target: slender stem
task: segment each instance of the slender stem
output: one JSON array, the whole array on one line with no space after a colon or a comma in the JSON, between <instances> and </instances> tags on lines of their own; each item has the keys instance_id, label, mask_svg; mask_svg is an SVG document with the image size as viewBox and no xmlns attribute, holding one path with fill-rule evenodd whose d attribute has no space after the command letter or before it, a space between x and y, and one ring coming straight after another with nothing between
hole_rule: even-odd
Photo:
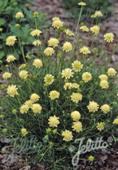
<instances>
[{"instance_id":1,"label":"slender stem","mask_svg":"<svg viewBox=\"0 0 118 170\"><path fill-rule=\"evenodd\" d=\"M82 14L83 10L83 7L81 7L79 14L76 28L75 33L75 37L73 43L74 47L73 52L73 55L76 49L78 39L79 31L79 27Z\"/></svg>"},{"instance_id":2,"label":"slender stem","mask_svg":"<svg viewBox=\"0 0 118 170\"><path fill-rule=\"evenodd\" d=\"M26 61L24 51L23 47L19 38L19 45L23 59L26 64Z\"/></svg>"}]
</instances>

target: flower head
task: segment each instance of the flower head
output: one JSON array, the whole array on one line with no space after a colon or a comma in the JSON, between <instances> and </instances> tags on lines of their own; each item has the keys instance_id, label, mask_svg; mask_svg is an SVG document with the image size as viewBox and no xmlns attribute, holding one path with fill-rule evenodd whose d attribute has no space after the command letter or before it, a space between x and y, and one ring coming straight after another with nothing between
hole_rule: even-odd
<instances>
[{"instance_id":1,"label":"flower head","mask_svg":"<svg viewBox=\"0 0 118 170\"><path fill-rule=\"evenodd\" d=\"M104 40L109 43L112 43L114 39L114 34L112 33L106 33L104 36Z\"/></svg>"},{"instance_id":2,"label":"flower head","mask_svg":"<svg viewBox=\"0 0 118 170\"><path fill-rule=\"evenodd\" d=\"M80 53L84 55L88 55L92 53L91 52L89 48L90 47L84 46L81 48L80 49Z\"/></svg>"},{"instance_id":3,"label":"flower head","mask_svg":"<svg viewBox=\"0 0 118 170\"><path fill-rule=\"evenodd\" d=\"M101 80L100 83L100 87L103 89L108 89L109 87L109 82L105 80Z\"/></svg>"},{"instance_id":4,"label":"flower head","mask_svg":"<svg viewBox=\"0 0 118 170\"><path fill-rule=\"evenodd\" d=\"M105 123L103 122L98 122L96 127L98 131L102 132L100 131L104 130L105 126Z\"/></svg>"},{"instance_id":5,"label":"flower head","mask_svg":"<svg viewBox=\"0 0 118 170\"><path fill-rule=\"evenodd\" d=\"M83 97L81 93L77 93L73 92L71 96L71 101L75 103L77 103L82 100Z\"/></svg>"},{"instance_id":6,"label":"flower head","mask_svg":"<svg viewBox=\"0 0 118 170\"><path fill-rule=\"evenodd\" d=\"M21 12L17 12L15 16L16 19L19 19L24 18L24 14Z\"/></svg>"},{"instance_id":7,"label":"flower head","mask_svg":"<svg viewBox=\"0 0 118 170\"><path fill-rule=\"evenodd\" d=\"M63 72L61 74L62 78L68 79L72 78L74 73L73 73L72 69L68 68L65 69L61 71Z\"/></svg>"},{"instance_id":8,"label":"flower head","mask_svg":"<svg viewBox=\"0 0 118 170\"><path fill-rule=\"evenodd\" d=\"M49 97L51 100L55 100L59 98L60 97L60 93L58 91L54 90L52 91L50 91L49 96Z\"/></svg>"},{"instance_id":9,"label":"flower head","mask_svg":"<svg viewBox=\"0 0 118 170\"><path fill-rule=\"evenodd\" d=\"M62 132L62 136L64 141L68 142L73 140L73 135L71 131L67 130L66 130Z\"/></svg>"},{"instance_id":10,"label":"flower head","mask_svg":"<svg viewBox=\"0 0 118 170\"><path fill-rule=\"evenodd\" d=\"M23 114L28 112L29 108L29 106L25 104L23 104L20 108L20 113L22 113Z\"/></svg>"},{"instance_id":11,"label":"flower head","mask_svg":"<svg viewBox=\"0 0 118 170\"><path fill-rule=\"evenodd\" d=\"M30 109L32 107L33 101L32 100L29 100L25 101L24 105L27 105Z\"/></svg>"},{"instance_id":12,"label":"flower head","mask_svg":"<svg viewBox=\"0 0 118 170\"><path fill-rule=\"evenodd\" d=\"M35 36L41 36L39 35L43 32L38 29L35 29L31 31L31 35L34 37Z\"/></svg>"},{"instance_id":13,"label":"flower head","mask_svg":"<svg viewBox=\"0 0 118 170\"><path fill-rule=\"evenodd\" d=\"M86 6L86 3L82 1L78 3L78 5L84 7L82 6Z\"/></svg>"},{"instance_id":14,"label":"flower head","mask_svg":"<svg viewBox=\"0 0 118 170\"><path fill-rule=\"evenodd\" d=\"M91 155L88 157L88 161L94 161L95 159L95 157Z\"/></svg>"},{"instance_id":15,"label":"flower head","mask_svg":"<svg viewBox=\"0 0 118 170\"><path fill-rule=\"evenodd\" d=\"M90 72L84 72L82 75L82 80L86 83L90 81L91 79L92 81L92 76Z\"/></svg>"},{"instance_id":16,"label":"flower head","mask_svg":"<svg viewBox=\"0 0 118 170\"><path fill-rule=\"evenodd\" d=\"M52 19L52 26L57 29L59 29L63 27L63 22L59 19L61 18L55 17Z\"/></svg>"},{"instance_id":17,"label":"flower head","mask_svg":"<svg viewBox=\"0 0 118 170\"><path fill-rule=\"evenodd\" d=\"M63 45L63 51L68 52L72 51L73 48L71 43L69 42L65 42Z\"/></svg>"},{"instance_id":18,"label":"flower head","mask_svg":"<svg viewBox=\"0 0 118 170\"><path fill-rule=\"evenodd\" d=\"M15 42L17 41L16 36L8 36L6 39L6 45L9 46L14 46Z\"/></svg>"},{"instance_id":19,"label":"flower head","mask_svg":"<svg viewBox=\"0 0 118 170\"><path fill-rule=\"evenodd\" d=\"M24 70L21 70L19 73L19 77L24 80L26 80L28 77L28 71Z\"/></svg>"},{"instance_id":20,"label":"flower head","mask_svg":"<svg viewBox=\"0 0 118 170\"><path fill-rule=\"evenodd\" d=\"M106 80L107 81L108 80L108 76L105 74L101 74L99 77L100 80Z\"/></svg>"},{"instance_id":21,"label":"flower head","mask_svg":"<svg viewBox=\"0 0 118 170\"><path fill-rule=\"evenodd\" d=\"M48 41L48 46L53 47L54 48L58 46L59 42L60 41L56 38L50 38Z\"/></svg>"},{"instance_id":22,"label":"flower head","mask_svg":"<svg viewBox=\"0 0 118 170\"><path fill-rule=\"evenodd\" d=\"M41 45L41 41L39 40L34 40L33 43L33 45L38 47L39 46Z\"/></svg>"},{"instance_id":23,"label":"flower head","mask_svg":"<svg viewBox=\"0 0 118 170\"><path fill-rule=\"evenodd\" d=\"M82 131L82 123L79 121L75 122L74 121L72 127L73 131L74 131L78 133Z\"/></svg>"},{"instance_id":24,"label":"flower head","mask_svg":"<svg viewBox=\"0 0 118 170\"><path fill-rule=\"evenodd\" d=\"M48 47L44 50L44 54L49 57L53 55L55 51L54 50L52 47Z\"/></svg>"},{"instance_id":25,"label":"flower head","mask_svg":"<svg viewBox=\"0 0 118 170\"><path fill-rule=\"evenodd\" d=\"M66 29L64 32L66 33L66 35L70 36L74 36L74 34L70 29Z\"/></svg>"},{"instance_id":26,"label":"flower head","mask_svg":"<svg viewBox=\"0 0 118 170\"><path fill-rule=\"evenodd\" d=\"M33 104L31 108L34 114L41 113L42 109L42 106L40 104L36 103L34 104Z\"/></svg>"},{"instance_id":27,"label":"flower head","mask_svg":"<svg viewBox=\"0 0 118 170\"><path fill-rule=\"evenodd\" d=\"M90 28L90 30L94 35L98 35L100 31L100 27L98 25L94 25L94 26Z\"/></svg>"},{"instance_id":28,"label":"flower head","mask_svg":"<svg viewBox=\"0 0 118 170\"><path fill-rule=\"evenodd\" d=\"M51 74L46 74L44 78L44 85L47 86L51 85L54 81L54 76Z\"/></svg>"},{"instance_id":29,"label":"flower head","mask_svg":"<svg viewBox=\"0 0 118 170\"><path fill-rule=\"evenodd\" d=\"M35 68L39 68L43 67L43 65L42 60L41 60L37 58L38 59L34 59L33 64L33 66L37 67Z\"/></svg>"},{"instance_id":30,"label":"flower head","mask_svg":"<svg viewBox=\"0 0 118 170\"><path fill-rule=\"evenodd\" d=\"M113 123L114 125L118 125L118 118L114 119Z\"/></svg>"},{"instance_id":31,"label":"flower head","mask_svg":"<svg viewBox=\"0 0 118 170\"><path fill-rule=\"evenodd\" d=\"M111 109L109 105L107 104L105 104L100 107L100 108L103 113L107 113L110 112Z\"/></svg>"},{"instance_id":32,"label":"flower head","mask_svg":"<svg viewBox=\"0 0 118 170\"><path fill-rule=\"evenodd\" d=\"M28 132L26 128L22 128L21 130L21 134L24 138L28 133Z\"/></svg>"},{"instance_id":33,"label":"flower head","mask_svg":"<svg viewBox=\"0 0 118 170\"><path fill-rule=\"evenodd\" d=\"M7 89L7 93L10 97L14 97L18 95L18 90L17 92L18 88L15 86L17 85L9 85Z\"/></svg>"},{"instance_id":34,"label":"flower head","mask_svg":"<svg viewBox=\"0 0 118 170\"><path fill-rule=\"evenodd\" d=\"M76 83L66 82L64 85L64 89L67 90L75 89L79 89L79 87L80 87L78 83Z\"/></svg>"},{"instance_id":35,"label":"flower head","mask_svg":"<svg viewBox=\"0 0 118 170\"><path fill-rule=\"evenodd\" d=\"M82 25L80 28L81 31L84 32L89 32L89 28L85 25Z\"/></svg>"},{"instance_id":36,"label":"flower head","mask_svg":"<svg viewBox=\"0 0 118 170\"><path fill-rule=\"evenodd\" d=\"M110 77L114 77L117 73L117 71L113 68L109 68L107 72L108 76Z\"/></svg>"},{"instance_id":37,"label":"flower head","mask_svg":"<svg viewBox=\"0 0 118 170\"><path fill-rule=\"evenodd\" d=\"M37 102L40 98L40 96L38 94L34 93L32 95L31 93L30 99L32 102L33 103Z\"/></svg>"},{"instance_id":38,"label":"flower head","mask_svg":"<svg viewBox=\"0 0 118 170\"><path fill-rule=\"evenodd\" d=\"M72 64L72 67L73 71L78 72L80 72L82 70L83 66L83 65L79 60L75 60Z\"/></svg>"},{"instance_id":39,"label":"flower head","mask_svg":"<svg viewBox=\"0 0 118 170\"><path fill-rule=\"evenodd\" d=\"M96 10L94 14L90 16L92 17L90 18L98 18L103 17L103 13L99 10Z\"/></svg>"},{"instance_id":40,"label":"flower head","mask_svg":"<svg viewBox=\"0 0 118 170\"><path fill-rule=\"evenodd\" d=\"M73 121L76 121L80 120L81 116L80 112L76 111L72 111L74 112L71 112L71 117Z\"/></svg>"},{"instance_id":41,"label":"flower head","mask_svg":"<svg viewBox=\"0 0 118 170\"><path fill-rule=\"evenodd\" d=\"M9 72L5 72L5 74L4 72L2 76L4 80L6 80L10 78L11 78L12 74L12 73Z\"/></svg>"},{"instance_id":42,"label":"flower head","mask_svg":"<svg viewBox=\"0 0 118 170\"><path fill-rule=\"evenodd\" d=\"M93 113L97 111L98 111L99 107L98 103L94 101L90 101L88 106L87 107L89 111L89 112L93 112Z\"/></svg>"},{"instance_id":43,"label":"flower head","mask_svg":"<svg viewBox=\"0 0 118 170\"><path fill-rule=\"evenodd\" d=\"M16 59L14 55L8 55L6 61L9 63L14 62Z\"/></svg>"},{"instance_id":44,"label":"flower head","mask_svg":"<svg viewBox=\"0 0 118 170\"><path fill-rule=\"evenodd\" d=\"M50 116L48 120L48 123L50 127L56 127L56 129L59 124L61 122L59 121L59 117L58 117L54 115L55 116Z\"/></svg>"}]
</instances>

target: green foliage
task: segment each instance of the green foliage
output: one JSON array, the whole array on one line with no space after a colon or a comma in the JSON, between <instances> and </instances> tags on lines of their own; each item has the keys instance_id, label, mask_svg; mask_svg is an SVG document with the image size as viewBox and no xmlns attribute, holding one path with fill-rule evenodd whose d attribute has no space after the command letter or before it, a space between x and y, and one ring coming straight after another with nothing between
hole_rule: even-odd
<instances>
[{"instance_id":1,"label":"green foliage","mask_svg":"<svg viewBox=\"0 0 118 170\"><path fill-rule=\"evenodd\" d=\"M45 20L46 16L43 13L39 12L38 13L38 17L36 18L33 17L33 13L26 5L26 3L31 2L28 0L27 1L21 0L18 1L14 0L6 0L2 1L2 0L0 2L0 43L1 41L0 50L0 64L2 64L5 60L6 55L12 52L13 50L13 48L7 47L5 43L5 40L7 36L12 35L17 36L24 45L24 50L28 51L29 47L28 46L32 41L31 37L29 37L30 31L35 27L33 26L41 27L41 25L44 25ZM18 20L15 17L15 16L17 12L23 12L25 18ZM15 48L15 52L17 59L21 55L21 51L19 50L19 46L16 46ZM22 60L22 56L20 61L19 59L19 62L23 61ZM37 21L37 26L36 24Z\"/></svg>"},{"instance_id":2,"label":"green foliage","mask_svg":"<svg viewBox=\"0 0 118 170\"><path fill-rule=\"evenodd\" d=\"M30 146L26 146L26 148L22 149L22 143L19 139L16 143L16 149L19 149L22 154L23 150L25 153L29 152L31 157L33 154L33 161L40 162L51 169L55 170L59 169L60 170L65 168L64 162L67 162L66 168L71 169L71 154L73 155L76 151L76 147L74 141L79 138L85 136L88 138L93 138L99 136L115 135L117 127L118 126L113 124L114 119L117 118L117 110L118 100L116 95L118 88L117 83L117 79L108 77L109 87L108 89L102 89L100 86L100 81L99 77L102 73L107 75L107 68L101 67L101 64L96 67L95 60L95 54L93 50L90 58L81 54L74 51L67 53L62 50L63 42L61 38L61 31L64 30L57 31L53 30L56 38L60 40L59 46L55 49L55 53L54 58L44 55L44 51L47 45L44 38L43 38L41 47L37 47L37 53L32 55L22 67L16 67L13 63L6 66L6 71L12 72L12 76L3 87L3 91L5 94L1 102L1 126L0 130L1 134L13 138L19 137L23 140L26 136L26 140L30 141L30 137L35 136L37 141ZM73 140L68 142L63 140L62 131L67 129L72 131L72 127L73 121L71 117L71 112L76 110L81 113L82 130L78 133L73 130ZM37 93L40 97L39 101L37 101L38 105L40 103L43 109L41 113L34 114L31 108L26 113L22 114L20 111L21 106L28 100L29 100L32 93ZM93 100L97 102L100 107L104 104L110 104L111 109L108 113L104 114L100 108L94 113L90 113L87 108L89 101L93 101ZM7 87L12 84L17 86L19 95L12 97L7 94L6 95ZM48 119L54 115L59 116L60 123L58 127L50 127L48 123ZM72 68L72 63L78 58L78 54L80 60L82 64L84 64L83 68L76 73ZM72 69L74 75L71 79L66 79L62 78L62 71L66 68ZM76 103L71 100L71 93L76 92L82 93L83 97L82 101ZM54 77L54 81L52 85L46 86L44 84L44 78L46 74L52 74ZM51 90L55 90L59 91L60 95L59 99L53 101L49 98L49 94ZM81 86L79 88L65 90L64 86L66 82L77 83ZM86 82L82 79L82 75L86 72L90 72L92 76L92 80ZM19 77L19 72L25 69L28 73L28 78L24 80ZM34 59L40 59L43 63L43 67L37 68L33 65ZM106 127L100 132L97 128L97 122L104 122ZM21 129L23 128L27 129L28 134L22 137ZM103 57L103 53L105 49L101 47L98 51L100 57ZM65 41L69 41L69 37L65 35ZM69 153L74 147L73 153ZM39 147L35 144L40 143ZM93 49L94 43L91 49ZM77 50L79 52L79 46Z\"/></svg>"},{"instance_id":3,"label":"green foliage","mask_svg":"<svg viewBox=\"0 0 118 170\"><path fill-rule=\"evenodd\" d=\"M83 2L86 2L87 6L85 8L83 13L83 17L84 19L88 19L88 17L89 15L94 13L97 10L101 10L103 12L104 16L104 18L110 15L112 6L111 2L108 0L102 1L104 0L88 0ZM78 14L80 10L79 6L78 5L79 2L81 2L81 0L77 1L79 0L63 0L64 4L65 4L65 8L66 8L71 11L74 17L78 18Z\"/></svg>"}]
</instances>

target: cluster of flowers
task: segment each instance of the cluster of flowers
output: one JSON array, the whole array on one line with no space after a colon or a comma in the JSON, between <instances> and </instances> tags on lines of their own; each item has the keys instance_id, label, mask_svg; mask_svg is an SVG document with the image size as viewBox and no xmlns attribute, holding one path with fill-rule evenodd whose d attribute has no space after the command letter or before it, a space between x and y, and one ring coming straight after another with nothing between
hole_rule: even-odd
<instances>
[{"instance_id":1,"label":"cluster of flowers","mask_svg":"<svg viewBox=\"0 0 118 170\"><path fill-rule=\"evenodd\" d=\"M64 82L63 88L65 91L70 90L77 90L72 92L68 99L74 104L79 105L77 104L83 100L83 95L80 89L80 85L75 79L73 83L70 79L74 79L75 74L77 75L83 68L83 64L78 60L74 60L71 65L72 66L62 69L57 78L60 77ZM69 141L73 140L73 132L80 133L83 129L83 124L81 120L81 113L76 109L71 111L70 116L72 120L72 130L66 129L62 129L61 135L64 141ZM43 110L43 105L39 104L40 98L40 94L33 92L29 97L20 107L18 111L22 114L27 114L30 110L34 115L41 114ZM107 102L100 106L96 101L91 100L86 106L88 112L93 113L98 112L100 108L100 110L105 114L111 111L111 107ZM109 79L116 76L117 72L114 68L109 68L106 73L99 76L99 81L100 81L99 85L101 89L109 89ZM60 46L59 45L60 41L57 37L52 37L47 41L48 47L44 48L43 55L46 57L50 57L54 55L56 51L56 47ZM57 129L61 122L60 117L55 114L51 116L50 115L47 121L49 128ZM27 81L30 77L30 72L25 68L26 64L20 65L18 76L21 81ZM16 98L20 95L18 86L14 84L10 84L7 88L7 95L12 98ZM81 25L80 30L83 32L90 32L96 36L100 33L100 28L97 24L89 28L85 25ZM62 94L59 90L54 89L48 92L48 100L55 102L58 102ZM42 45L42 43L39 37L42 33L42 31L38 29L33 29L31 32L31 36L35 38L33 45L38 47ZM32 67L40 70L46 67L45 65L45 61L40 59L37 56L32 62L31 68ZM43 78L43 82L45 87L51 86L56 79L54 75L47 73ZM57 17L52 18L52 27L58 30L64 27L64 23ZM83 72L81 76L81 81L86 84L93 80L93 76L91 72ZM64 53L72 52L73 48L73 44L71 42L67 41L63 43L61 48ZM6 46L14 46L17 41L17 37L13 35L6 37ZM79 49L80 54L85 55L85 56L91 54L91 50L88 46L84 46ZM104 36L104 41L108 43L113 42L114 38L114 33L106 33ZM8 64L13 63L16 59L15 55L9 54L6 59ZM105 123L101 121L102 122L97 122L96 127L97 130L100 131L104 130L105 126ZM7 80L12 78L13 73L9 72L3 72L3 79ZM21 130L21 135L26 136L30 131L24 127ZM74 33L68 29L64 30L65 34L69 36L74 36ZM16 19L20 19L24 17L24 15L21 11L16 14ZM102 13L98 11L92 17L98 17L96 16L102 17ZM113 124L118 125L118 119L117 117L113 120ZM83 6L87 5L82 1L79 5Z\"/></svg>"}]
</instances>

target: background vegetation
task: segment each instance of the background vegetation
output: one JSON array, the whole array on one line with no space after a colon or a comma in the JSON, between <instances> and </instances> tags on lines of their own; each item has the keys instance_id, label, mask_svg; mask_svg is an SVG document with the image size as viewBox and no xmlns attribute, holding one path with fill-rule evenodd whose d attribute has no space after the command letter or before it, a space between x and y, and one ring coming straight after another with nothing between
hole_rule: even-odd
<instances>
[{"instance_id":1,"label":"background vegetation","mask_svg":"<svg viewBox=\"0 0 118 170\"><path fill-rule=\"evenodd\" d=\"M87 18L87 16L89 16L94 13L95 10L101 10L106 18L108 16L112 13L111 12L112 5L111 2L108 0L103 1L105 0L88 0L84 2L88 3L87 4L87 8L85 8L83 14L83 18ZM77 1L79 0L63 0L64 4L65 4L65 8L71 11L74 17L77 18L78 18L78 16L80 9L78 5L78 3L82 0Z\"/></svg>"}]
</instances>

